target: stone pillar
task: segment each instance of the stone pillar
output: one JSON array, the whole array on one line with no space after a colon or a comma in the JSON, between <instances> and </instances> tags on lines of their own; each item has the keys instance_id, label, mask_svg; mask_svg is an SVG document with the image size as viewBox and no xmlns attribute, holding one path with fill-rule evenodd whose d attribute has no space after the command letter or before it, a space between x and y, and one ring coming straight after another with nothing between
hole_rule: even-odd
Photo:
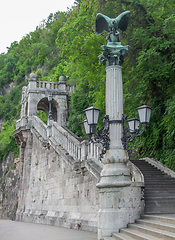
<instances>
[{"instance_id":1,"label":"stone pillar","mask_svg":"<svg viewBox=\"0 0 175 240\"><path fill-rule=\"evenodd\" d=\"M58 118L58 122L61 126L65 126L66 125L67 115L67 107L68 109L67 103L68 99L66 98L68 98L68 94L66 88L66 82L64 77L62 76L60 76L59 79L59 94L60 92L59 99L59 107Z\"/></svg>"},{"instance_id":2,"label":"stone pillar","mask_svg":"<svg viewBox=\"0 0 175 240\"><path fill-rule=\"evenodd\" d=\"M98 239L100 240L110 236L113 232L117 232L121 228L126 227L129 221L129 209L128 203L127 192L129 191L131 182L130 171L126 164L128 160L128 156L126 151L124 150L121 139L122 137L122 125L123 103L123 94L122 71L122 67L118 65L114 65L106 67L106 113L109 117L110 124L109 125L110 146L103 159L104 167L101 173L101 179L97 186L99 188L100 198L99 222L98 231Z\"/></svg>"},{"instance_id":3,"label":"stone pillar","mask_svg":"<svg viewBox=\"0 0 175 240\"><path fill-rule=\"evenodd\" d=\"M37 116L37 103L36 105L37 100L36 87L36 78L34 73L31 73L30 75L28 87L29 92L28 99L28 113L29 121L31 121L31 117L33 116Z\"/></svg>"},{"instance_id":4,"label":"stone pillar","mask_svg":"<svg viewBox=\"0 0 175 240\"><path fill-rule=\"evenodd\" d=\"M25 113L25 104L26 98L25 100L26 96L26 91L27 87L25 85L22 89L22 94L21 107L21 119L26 116Z\"/></svg>"},{"instance_id":5,"label":"stone pillar","mask_svg":"<svg viewBox=\"0 0 175 240\"><path fill-rule=\"evenodd\" d=\"M35 89L36 87L36 77L34 73L31 73L29 77L29 86L28 84L29 90L31 89Z\"/></svg>"}]
</instances>

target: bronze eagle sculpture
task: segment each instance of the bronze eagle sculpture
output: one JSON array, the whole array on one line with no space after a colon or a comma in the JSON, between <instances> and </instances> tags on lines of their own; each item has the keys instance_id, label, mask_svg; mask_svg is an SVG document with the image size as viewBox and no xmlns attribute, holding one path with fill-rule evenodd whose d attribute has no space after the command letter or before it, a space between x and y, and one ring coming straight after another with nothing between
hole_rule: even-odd
<instances>
[{"instance_id":1,"label":"bronze eagle sculpture","mask_svg":"<svg viewBox=\"0 0 175 240\"><path fill-rule=\"evenodd\" d=\"M108 36L106 37L107 43L107 47L106 45L102 45L103 54L99 55L100 62L105 65L106 63L106 66L117 65L122 65L124 58L127 54L128 53L129 45L123 46L120 41L118 28L122 31L126 31L128 24L130 11L125 11L119 15L115 18L111 18L103 14L99 13L97 14L95 22L95 34L98 35L103 33L103 31L104 31L108 32Z\"/></svg>"},{"instance_id":2,"label":"bronze eagle sculpture","mask_svg":"<svg viewBox=\"0 0 175 240\"><path fill-rule=\"evenodd\" d=\"M115 18L110 18L104 14L98 13L96 17L95 28L95 33L98 35L102 33L104 31L110 32L111 28L119 29L123 31L126 31L128 23L129 17L129 15L130 11L125 11Z\"/></svg>"},{"instance_id":3,"label":"bronze eagle sculpture","mask_svg":"<svg viewBox=\"0 0 175 240\"><path fill-rule=\"evenodd\" d=\"M95 34L98 35L102 33L104 31L108 32L108 35L107 40L110 42L119 42L119 32L116 30L119 29L123 31L126 31L128 24L130 11L125 11L115 18L110 18L107 16L103 14L99 13L97 14L95 24ZM112 40L111 38L112 36Z\"/></svg>"}]
</instances>

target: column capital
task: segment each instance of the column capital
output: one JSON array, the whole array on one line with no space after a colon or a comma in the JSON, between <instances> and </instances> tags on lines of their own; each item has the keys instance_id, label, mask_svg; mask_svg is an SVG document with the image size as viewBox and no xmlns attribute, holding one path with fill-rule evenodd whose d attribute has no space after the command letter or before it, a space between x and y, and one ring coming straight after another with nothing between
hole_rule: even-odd
<instances>
[{"instance_id":1,"label":"column capital","mask_svg":"<svg viewBox=\"0 0 175 240\"><path fill-rule=\"evenodd\" d=\"M107 68L109 66L119 65L120 66L122 65L124 61L124 57L128 54L129 46L129 45L124 46L119 42L111 42L106 45L101 45L103 52L99 57L100 62L104 65L106 64Z\"/></svg>"}]
</instances>

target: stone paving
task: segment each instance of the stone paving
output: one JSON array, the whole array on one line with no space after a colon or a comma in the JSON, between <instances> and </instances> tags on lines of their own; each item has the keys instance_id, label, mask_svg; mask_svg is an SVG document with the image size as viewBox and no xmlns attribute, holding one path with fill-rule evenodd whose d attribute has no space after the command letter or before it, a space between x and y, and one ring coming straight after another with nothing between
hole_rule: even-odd
<instances>
[{"instance_id":1,"label":"stone paving","mask_svg":"<svg viewBox=\"0 0 175 240\"><path fill-rule=\"evenodd\" d=\"M0 240L97 240L97 234L89 232L78 230L63 228L56 227L52 226L44 225L29 223L20 222L8 220L1 220L0 218Z\"/></svg>"}]
</instances>

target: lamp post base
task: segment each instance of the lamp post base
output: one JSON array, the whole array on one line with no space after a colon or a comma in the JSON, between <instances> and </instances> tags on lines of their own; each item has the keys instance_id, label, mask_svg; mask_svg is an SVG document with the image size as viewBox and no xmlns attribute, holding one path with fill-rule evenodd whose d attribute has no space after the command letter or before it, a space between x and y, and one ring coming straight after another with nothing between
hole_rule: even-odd
<instances>
[{"instance_id":1,"label":"lamp post base","mask_svg":"<svg viewBox=\"0 0 175 240\"><path fill-rule=\"evenodd\" d=\"M110 237L113 233L117 233L122 228L126 228L128 223L134 223L136 219L140 217L141 212L140 197L140 188L131 185L131 186L112 187L100 188L99 192L100 196L100 209L98 213L99 220L98 225L98 240L103 240L105 236L106 237Z\"/></svg>"}]
</instances>

